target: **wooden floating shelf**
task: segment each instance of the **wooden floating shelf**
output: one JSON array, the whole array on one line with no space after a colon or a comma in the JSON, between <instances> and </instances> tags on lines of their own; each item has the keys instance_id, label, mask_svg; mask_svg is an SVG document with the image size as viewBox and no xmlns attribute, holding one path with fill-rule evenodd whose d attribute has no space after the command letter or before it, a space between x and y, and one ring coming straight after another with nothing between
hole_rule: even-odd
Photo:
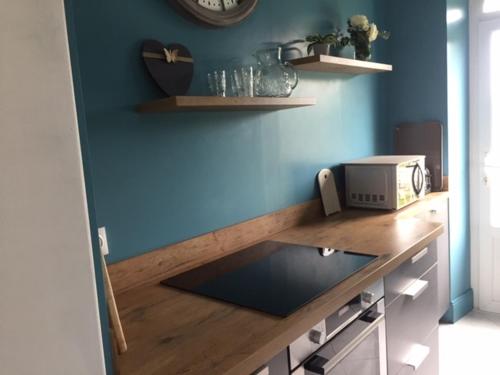
<instances>
[{"instance_id":1,"label":"wooden floating shelf","mask_svg":"<svg viewBox=\"0 0 500 375\"><path fill-rule=\"evenodd\" d=\"M228 97L206 96L174 96L142 104L137 107L137 111L145 113L158 112L197 111L271 111L316 105L316 98L284 98L262 97Z\"/></svg>"},{"instance_id":2,"label":"wooden floating shelf","mask_svg":"<svg viewBox=\"0 0 500 375\"><path fill-rule=\"evenodd\" d=\"M357 60L325 55L321 55L317 56L310 56L288 61L292 64L299 70L321 72L352 74L365 74L385 72L389 72L393 70L392 65Z\"/></svg>"}]
</instances>

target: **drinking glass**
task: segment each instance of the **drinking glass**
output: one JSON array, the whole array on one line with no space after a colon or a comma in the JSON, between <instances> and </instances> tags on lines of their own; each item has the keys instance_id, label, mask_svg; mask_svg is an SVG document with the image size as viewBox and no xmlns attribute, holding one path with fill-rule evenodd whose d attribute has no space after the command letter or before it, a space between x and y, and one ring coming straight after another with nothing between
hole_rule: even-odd
<instances>
[{"instance_id":1,"label":"drinking glass","mask_svg":"<svg viewBox=\"0 0 500 375\"><path fill-rule=\"evenodd\" d=\"M254 74L253 67L251 66L244 66L240 68L243 91L243 96L252 97L254 96Z\"/></svg>"},{"instance_id":2,"label":"drinking glass","mask_svg":"<svg viewBox=\"0 0 500 375\"><path fill-rule=\"evenodd\" d=\"M216 96L225 97L226 95L226 70L214 70L216 71L207 74L209 89L212 95Z\"/></svg>"},{"instance_id":3,"label":"drinking glass","mask_svg":"<svg viewBox=\"0 0 500 375\"><path fill-rule=\"evenodd\" d=\"M235 68L232 72L232 79L233 91L236 96L245 97L254 97L253 82L254 79L253 74L253 66L240 66L242 67Z\"/></svg>"},{"instance_id":4,"label":"drinking glass","mask_svg":"<svg viewBox=\"0 0 500 375\"><path fill-rule=\"evenodd\" d=\"M236 69L234 69L230 71L229 82L230 80L230 87L229 96L236 96L234 97L242 96L241 94L241 90L240 86L241 86L240 82L240 78Z\"/></svg>"}]
</instances>

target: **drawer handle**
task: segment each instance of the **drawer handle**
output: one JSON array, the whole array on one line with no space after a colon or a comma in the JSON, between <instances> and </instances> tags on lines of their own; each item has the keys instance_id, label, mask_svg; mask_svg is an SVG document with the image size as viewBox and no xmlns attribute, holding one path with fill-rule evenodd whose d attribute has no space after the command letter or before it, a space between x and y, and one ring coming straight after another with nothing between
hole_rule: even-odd
<instances>
[{"instance_id":1,"label":"drawer handle","mask_svg":"<svg viewBox=\"0 0 500 375\"><path fill-rule=\"evenodd\" d=\"M426 346L418 344L414 344L411 348L409 353L404 362L406 366L410 367L413 371L417 371L424 362L430 353L430 348Z\"/></svg>"},{"instance_id":2,"label":"drawer handle","mask_svg":"<svg viewBox=\"0 0 500 375\"><path fill-rule=\"evenodd\" d=\"M426 255L428 254L428 247L425 248L417 254L411 258L411 262L412 264L416 263L420 260Z\"/></svg>"},{"instance_id":3,"label":"drawer handle","mask_svg":"<svg viewBox=\"0 0 500 375\"><path fill-rule=\"evenodd\" d=\"M414 300L416 300L427 288L429 284L429 282L424 280L415 280L403 293L403 294L410 297Z\"/></svg>"}]
</instances>

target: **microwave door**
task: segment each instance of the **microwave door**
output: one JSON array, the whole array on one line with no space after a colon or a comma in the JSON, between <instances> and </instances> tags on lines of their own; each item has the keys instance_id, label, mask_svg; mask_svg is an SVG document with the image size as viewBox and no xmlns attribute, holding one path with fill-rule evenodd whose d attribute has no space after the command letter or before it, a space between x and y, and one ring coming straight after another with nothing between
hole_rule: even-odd
<instances>
[{"instance_id":1,"label":"microwave door","mask_svg":"<svg viewBox=\"0 0 500 375\"><path fill-rule=\"evenodd\" d=\"M422 168L419 163L411 163L398 166L397 179L397 193L398 199L397 210L417 200L422 196L421 193L424 192L425 176Z\"/></svg>"},{"instance_id":2,"label":"microwave door","mask_svg":"<svg viewBox=\"0 0 500 375\"><path fill-rule=\"evenodd\" d=\"M371 310L349 326L328 343L304 364L304 375L387 375L386 361L385 324L384 314L375 310Z\"/></svg>"}]
</instances>

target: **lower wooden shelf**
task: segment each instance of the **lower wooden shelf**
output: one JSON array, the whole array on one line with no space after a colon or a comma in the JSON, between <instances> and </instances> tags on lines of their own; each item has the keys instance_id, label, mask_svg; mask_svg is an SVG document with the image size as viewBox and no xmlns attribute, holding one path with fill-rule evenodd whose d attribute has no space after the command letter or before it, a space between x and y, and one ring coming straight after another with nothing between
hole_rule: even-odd
<instances>
[{"instance_id":1,"label":"lower wooden shelf","mask_svg":"<svg viewBox=\"0 0 500 375\"><path fill-rule=\"evenodd\" d=\"M163 112L194 111L273 111L301 107L316 105L316 98L296 98L252 97L227 97L205 96L175 96L137 105L137 111L142 113Z\"/></svg>"}]
</instances>

